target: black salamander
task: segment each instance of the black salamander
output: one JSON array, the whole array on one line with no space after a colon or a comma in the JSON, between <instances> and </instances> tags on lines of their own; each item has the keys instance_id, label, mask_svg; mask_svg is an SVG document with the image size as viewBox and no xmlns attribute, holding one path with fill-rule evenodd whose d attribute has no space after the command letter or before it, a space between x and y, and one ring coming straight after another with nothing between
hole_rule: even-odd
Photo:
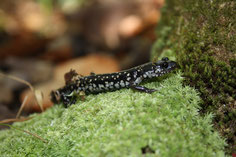
<instances>
[{"instance_id":1,"label":"black salamander","mask_svg":"<svg viewBox=\"0 0 236 157\"><path fill-rule=\"evenodd\" d=\"M156 91L156 89L151 89L138 85L143 81L152 78L158 77L170 72L177 67L176 62L169 60L166 56L160 60L156 62L152 62L141 65L124 71L112 73L104 74L99 74L97 75L93 73L89 76L82 77L74 72L71 78L70 82L67 82L65 87L59 89L51 92L51 100L55 103L63 102L67 106L76 102L76 95L79 95L80 92L82 92L86 95L90 94L94 94L104 92L118 90L122 88L131 88L142 92L151 93Z\"/></svg>"}]
</instances>

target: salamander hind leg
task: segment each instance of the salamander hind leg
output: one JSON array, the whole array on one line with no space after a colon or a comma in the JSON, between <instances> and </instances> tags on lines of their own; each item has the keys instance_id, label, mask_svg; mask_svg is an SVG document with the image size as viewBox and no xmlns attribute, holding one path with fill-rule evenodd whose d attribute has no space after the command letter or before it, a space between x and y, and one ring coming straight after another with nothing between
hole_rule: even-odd
<instances>
[{"instance_id":1,"label":"salamander hind leg","mask_svg":"<svg viewBox=\"0 0 236 157\"><path fill-rule=\"evenodd\" d=\"M147 93L151 94L152 93L158 90L154 89L150 89L143 86L136 85L132 85L129 87L135 90L136 90Z\"/></svg>"}]
</instances>

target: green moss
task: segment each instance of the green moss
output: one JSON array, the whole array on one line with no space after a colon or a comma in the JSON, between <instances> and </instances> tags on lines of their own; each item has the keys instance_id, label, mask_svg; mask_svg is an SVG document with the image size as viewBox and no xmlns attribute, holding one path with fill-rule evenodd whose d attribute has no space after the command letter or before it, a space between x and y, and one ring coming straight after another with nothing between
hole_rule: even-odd
<instances>
[{"instance_id":1,"label":"green moss","mask_svg":"<svg viewBox=\"0 0 236 157\"><path fill-rule=\"evenodd\" d=\"M56 106L39 115L32 115L36 117L28 121L15 123L14 126L34 133L49 141L46 143L34 137L17 130L11 129L0 132L0 155L5 156L66 156L70 153L70 156L141 156L142 152L141 149L148 146L152 153L146 154L149 156L224 156L223 148L224 150L225 143L213 129L211 123L212 115L208 114L201 117L198 112L200 99L195 90L187 86L183 88L182 83L183 78L178 74L172 74L167 79L145 83L146 87L160 89L152 94L136 92L129 89L125 89L114 92L103 93L96 95L90 95L86 97L86 101L78 101L77 104L65 109L61 106Z\"/></svg>"},{"instance_id":2,"label":"green moss","mask_svg":"<svg viewBox=\"0 0 236 157\"><path fill-rule=\"evenodd\" d=\"M167 0L166 5L163 12L160 26L157 29L158 39L154 47L153 56L159 55L167 49L172 52L177 54L177 60L184 74L185 80L185 84L190 85L196 88L200 91L203 100L201 112L203 114L210 112L212 112L216 115L214 119L214 125L227 140L228 143L227 152L236 152L236 131L235 127L236 123L236 114L235 116L236 108L235 104L236 102L236 52L236 20L235 16L236 4L234 0L217 0L207 1L201 0L197 1L193 0L186 1L182 0ZM161 45L159 41L165 41ZM168 33L165 33L168 27Z\"/></svg>"}]
</instances>

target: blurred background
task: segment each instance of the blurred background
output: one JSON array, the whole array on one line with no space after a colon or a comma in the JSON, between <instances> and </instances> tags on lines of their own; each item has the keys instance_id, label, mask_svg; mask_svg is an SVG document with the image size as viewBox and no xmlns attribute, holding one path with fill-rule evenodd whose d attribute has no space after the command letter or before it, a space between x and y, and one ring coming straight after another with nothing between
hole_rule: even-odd
<instances>
[{"instance_id":1,"label":"blurred background","mask_svg":"<svg viewBox=\"0 0 236 157\"><path fill-rule=\"evenodd\" d=\"M0 0L0 73L6 76L0 75L0 120L14 118L22 103L25 99L25 104L22 115L26 115L29 113L41 111L34 98L34 93L25 84L10 78L12 76L30 83L34 88L42 93L41 102L45 109L53 105L50 100L49 93L54 90L65 85L64 78L64 74L74 68L80 75L89 75L90 72L99 73L107 73L114 72L132 67L149 61L152 44L156 40L155 29L160 17L160 9L163 5L163 0L16 0Z\"/></svg>"}]
</instances>

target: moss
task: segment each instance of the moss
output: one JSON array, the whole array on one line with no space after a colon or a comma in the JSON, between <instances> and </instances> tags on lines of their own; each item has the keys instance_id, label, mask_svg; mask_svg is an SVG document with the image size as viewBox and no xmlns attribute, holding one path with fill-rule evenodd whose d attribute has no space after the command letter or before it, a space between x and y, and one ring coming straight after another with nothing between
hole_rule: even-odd
<instances>
[{"instance_id":1,"label":"moss","mask_svg":"<svg viewBox=\"0 0 236 157\"><path fill-rule=\"evenodd\" d=\"M36 134L48 141L46 143L34 137L17 130L11 129L0 132L0 154L3 156L69 156L108 156L141 156L143 152L149 153L148 156L224 156L223 148L224 150L225 143L213 129L211 125L212 114L207 114L201 117L198 112L200 99L197 92L188 86L184 87L182 85L183 78L178 74L173 74L165 79L144 84L150 88L156 88L160 90L151 94L136 92L129 89L125 89L113 92L103 93L96 95L90 95L86 97L86 101L78 101L76 105L73 105L66 109L61 106L56 106L39 115L32 115L36 117L28 121L15 123L14 126Z\"/></svg>"},{"instance_id":2,"label":"moss","mask_svg":"<svg viewBox=\"0 0 236 157\"><path fill-rule=\"evenodd\" d=\"M236 21L235 17L236 3L232 0L215 0L209 1L201 0L197 1L193 0L186 1L182 0L167 0L162 16L161 24L157 29L158 39L154 46L153 56L159 55L162 53L166 54L165 50L167 49L177 54L177 60L180 65L185 77L185 84L192 86L199 90L203 99L201 113L204 114L211 112L215 113L214 125L227 140L228 143L227 152L236 152L236 114L235 116L236 108L236 58ZM167 27L169 31L165 34Z\"/></svg>"}]
</instances>

